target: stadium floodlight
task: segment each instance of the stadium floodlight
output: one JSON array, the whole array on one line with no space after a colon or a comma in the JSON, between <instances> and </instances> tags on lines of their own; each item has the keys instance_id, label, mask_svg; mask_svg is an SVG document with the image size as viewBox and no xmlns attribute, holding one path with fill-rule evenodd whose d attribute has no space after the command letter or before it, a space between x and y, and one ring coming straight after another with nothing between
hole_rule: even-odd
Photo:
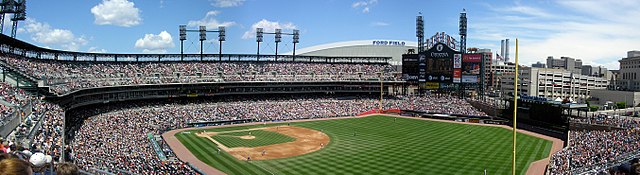
<instances>
[{"instance_id":1,"label":"stadium floodlight","mask_svg":"<svg viewBox=\"0 0 640 175\"><path fill-rule=\"evenodd\" d=\"M275 61L279 60L278 59L278 45L280 41L281 43L281 39L282 31L281 29L275 29L275 41L276 45L275 54Z\"/></svg>"},{"instance_id":2,"label":"stadium floodlight","mask_svg":"<svg viewBox=\"0 0 640 175\"><path fill-rule=\"evenodd\" d=\"M296 44L299 43L299 30L295 30L294 28L293 33L293 61L295 61L295 54L296 48Z\"/></svg>"},{"instance_id":3,"label":"stadium floodlight","mask_svg":"<svg viewBox=\"0 0 640 175\"><path fill-rule=\"evenodd\" d=\"M293 30L293 43L299 43L299 30Z\"/></svg>"},{"instance_id":4,"label":"stadium floodlight","mask_svg":"<svg viewBox=\"0 0 640 175\"><path fill-rule=\"evenodd\" d=\"M199 60L203 61L204 56L203 55L203 41L206 40L206 26L199 26L200 42L200 57L201 59Z\"/></svg>"},{"instance_id":5,"label":"stadium floodlight","mask_svg":"<svg viewBox=\"0 0 640 175\"><path fill-rule=\"evenodd\" d=\"M225 31L225 27L223 26L219 26L218 29L219 29L218 34L219 32L219 41L225 41L225 35L226 37Z\"/></svg>"},{"instance_id":6,"label":"stadium floodlight","mask_svg":"<svg viewBox=\"0 0 640 175\"><path fill-rule=\"evenodd\" d=\"M256 41L258 42L262 42L263 40L263 28L257 28L256 31Z\"/></svg>"},{"instance_id":7,"label":"stadium floodlight","mask_svg":"<svg viewBox=\"0 0 640 175\"><path fill-rule=\"evenodd\" d=\"M280 29L275 29L275 41L276 43L281 42L281 40L282 30Z\"/></svg>"},{"instance_id":8,"label":"stadium floodlight","mask_svg":"<svg viewBox=\"0 0 640 175\"><path fill-rule=\"evenodd\" d=\"M418 40L418 51L419 53L424 51L424 45L425 47L424 40L424 23L423 16L416 16L416 36Z\"/></svg>"},{"instance_id":9,"label":"stadium floodlight","mask_svg":"<svg viewBox=\"0 0 640 175\"><path fill-rule=\"evenodd\" d=\"M180 25L179 28L179 35L180 43L181 57L181 61L185 60L184 59L184 54L183 56L184 52L183 47L184 40L186 40L186 34L187 36L186 31L187 33L186 29L186 25Z\"/></svg>"},{"instance_id":10,"label":"stadium floodlight","mask_svg":"<svg viewBox=\"0 0 640 175\"><path fill-rule=\"evenodd\" d=\"M224 26L220 26L218 27L219 41L219 53L218 58L219 56L219 61L221 61L222 57L222 42L225 41L225 28Z\"/></svg>"},{"instance_id":11,"label":"stadium floodlight","mask_svg":"<svg viewBox=\"0 0 640 175\"><path fill-rule=\"evenodd\" d=\"M200 41L206 40L206 26L199 26Z\"/></svg>"},{"instance_id":12,"label":"stadium floodlight","mask_svg":"<svg viewBox=\"0 0 640 175\"><path fill-rule=\"evenodd\" d=\"M256 33L257 49L257 56L256 60L259 61L260 55L260 42L264 41L263 40L263 28L256 28Z\"/></svg>"},{"instance_id":13,"label":"stadium floodlight","mask_svg":"<svg viewBox=\"0 0 640 175\"><path fill-rule=\"evenodd\" d=\"M179 32L180 40L182 41L186 40L186 25L180 25L179 28Z\"/></svg>"},{"instance_id":14,"label":"stadium floodlight","mask_svg":"<svg viewBox=\"0 0 640 175\"><path fill-rule=\"evenodd\" d=\"M462 53L466 53L466 48L467 30L467 22L466 11L464 8L463 10L460 14L459 30L460 40L460 50Z\"/></svg>"}]
</instances>

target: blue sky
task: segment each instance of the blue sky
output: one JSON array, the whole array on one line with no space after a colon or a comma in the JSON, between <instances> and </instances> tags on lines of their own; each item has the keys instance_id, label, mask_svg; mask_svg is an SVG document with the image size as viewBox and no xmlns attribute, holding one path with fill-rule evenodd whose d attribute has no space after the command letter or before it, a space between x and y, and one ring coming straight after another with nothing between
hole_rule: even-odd
<instances>
[{"instance_id":1,"label":"blue sky","mask_svg":"<svg viewBox=\"0 0 640 175\"><path fill-rule=\"evenodd\" d=\"M268 32L276 28L282 28L285 33L297 28L301 32L299 48L341 41L376 39L389 39L415 41L415 16L421 11L425 19L425 35L430 36L437 32L443 31L453 36L458 35L458 20L460 11L465 8L468 14L469 26L467 47L491 48L496 53L500 48L500 40L508 38L512 40L511 50L512 60L515 50L515 37L519 38L521 64L529 64L543 60L548 56L566 56L582 59L586 64L603 65L612 69L618 69L617 60L626 56L627 50L640 50L640 34L637 30L640 17L640 1L632 0L606 1L592 0L559 0L515 1L511 0L489 1L454 0L449 1L431 0L339 0L316 1L306 0L103 0L84 0L27 1L27 14L28 20L19 24L18 38L39 46L57 49L79 51L125 53L180 53L178 25L185 24L192 29L204 24L210 29L220 25L227 26L227 40L223 45L223 53L256 53L255 27L263 27ZM185 46L185 53L199 53L198 33L189 33ZM208 42L204 45L206 53L218 53L217 33L209 33ZM273 35L266 35L260 53L269 54L275 51ZM291 37L284 37L278 52L283 53L292 51ZM5 34L9 32L9 26L5 26Z\"/></svg>"}]
</instances>

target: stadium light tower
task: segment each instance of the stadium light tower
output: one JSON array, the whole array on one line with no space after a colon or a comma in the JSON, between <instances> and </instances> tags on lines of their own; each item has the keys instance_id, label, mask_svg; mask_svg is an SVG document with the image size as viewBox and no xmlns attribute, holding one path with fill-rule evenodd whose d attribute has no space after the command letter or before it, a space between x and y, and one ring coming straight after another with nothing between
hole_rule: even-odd
<instances>
[{"instance_id":1,"label":"stadium light tower","mask_svg":"<svg viewBox=\"0 0 640 175\"><path fill-rule=\"evenodd\" d=\"M276 45L275 49L276 47L275 54L275 61L279 60L278 59L278 46L280 41L281 43L281 37L282 33L281 29L275 29L275 41Z\"/></svg>"},{"instance_id":2,"label":"stadium light tower","mask_svg":"<svg viewBox=\"0 0 640 175\"><path fill-rule=\"evenodd\" d=\"M200 39L199 37L200 45L200 53L201 61L203 61L203 43L206 39L206 26L199 26L199 33Z\"/></svg>"},{"instance_id":3,"label":"stadium light tower","mask_svg":"<svg viewBox=\"0 0 640 175\"><path fill-rule=\"evenodd\" d=\"M426 45L424 43L424 25L423 16L417 16L416 19L416 36L418 39L418 53L420 53L424 51L424 47L422 46Z\"/></svg>"},{"instance_id":4,"label":"stadium light tower","mask_svg":"<svg viewBox=\"0 0 640 175\"><path fill-rule=\"evenodd\" d=\"M219 40L218 38L219 42L219 61L223 60L222 59L222 42L225 41L226 31L224 26L219 26L218 28Z\"/></svg>"},{"instance_id":5,"label":"stadium light tower","mask_svg":"<svg viewBox=\"0 0 640 175\"><path fill-rule=\"evenodd\" d=\"M299 43L299 30L293 30L293 61L295 61L295 54L296 48L296 44Z\"/></svg>"},{"instance_id":6,"label":"stadium light tower","mask_svg":"<svg viewBox=\"0 0 640 175\"><path fill-rule=\"evenodd\" d=\"M23 1L18 1L16 5L16 12L11 19L13 22L11 34L12 39L13 38L15 38L17 33L18 21L22 21L26 19L26 0L21 0Z\"/></svg>"},{"instance_id":7,"label":"stadium light tower","mask_svg":"<svg viewBox=\"0 0 640 175\"><path fill-rule=\"evenodd\" d=\"M180 25L179 28L180 32L181 50L181 62L184 58L183 53L183 41L186 40L186 36L187 32L199 32L200 50L200 59L202 62L204 57L203 54L203 42L208 39L206 37L206 33L209 32L218 32L218 41L220 42L219 51L218 58L219 56L219 61L221 61L222 55L222 42L227 40L226 39L226 31L224 26L220 26L219 25L218 30L206 30L206 26L199 26L199 30L190 30L186 29L186 25Z\"/></svg>"},{"instance_id":8,"label":"stadium light tower","mask_svg":"<svg viewBox=\"0 0 640 175\"><path fill-rule=\"evenodd\" d=\"M16 37L17 29L18 25L18 21L22 21L26 19L26 0L2 0L0 3L0 33L3 33L4 26L4 22L6 17L6 14L13 14L12 18L9 20L11 20L13 24L12 26L11 37L14 38Z\"/></svg>"},{"instance_id":9,"label":"stadium light tower","mask_svg":"<svg viewBox=\"0 0 640 175\"><path fill-rule=\"evenodd\" d=\"M259 61L260 51L259 53L260 49L260 42L264 41L263 40L263 28L257 28L256 30L256 34L257 50L257 61Z\"/></svg>"},{"instance_id":10,"label":"stadium light tower","mask_svg":"<svg viewBox=\"0 0 640 175\"><path fill-rule=\"evenodd\" d=\"M293 40L294 48L293 52L294 62L295 60L295 48L297 43L299 43L299 30L293 30L293 33L284 33L283 34L282 29L275 29L275 33L271 33L263 32L263 28L256 28L256 40L258 43L258 49L257 53L259 58L259 51L260 47L259 46L260 42L262 42L263 36L265 34L274 34L275 36L276 49L275 52L275 61L277 61L278 57L278 46L281 41L282 35L293 35Z\"/></svg>"},{"instance_id":11,"label":"stadium light tower","mask_svg":"<svg viewBox=\"0 0 640 175\"><path fill-rule=\"evenodd\" d=\"M460 50L462 53L466 53L466 47L467 29L467 22L466 11L464 8L463 10L460 14L459 30L460 38Z\"/></svg>"},{"instance_id":12,"label":"stadium light tower","mask_svg":"<svg viewBox=\"0 0 640 175\"><path fill-rule=\"evenodd\" d=\"M179 27L180 45L181 53L180 51L181 57L181 61L184 61L184 56L183 43L185 39L186 41L186 25L180 25Z\"/></svg>"}]
</instances>

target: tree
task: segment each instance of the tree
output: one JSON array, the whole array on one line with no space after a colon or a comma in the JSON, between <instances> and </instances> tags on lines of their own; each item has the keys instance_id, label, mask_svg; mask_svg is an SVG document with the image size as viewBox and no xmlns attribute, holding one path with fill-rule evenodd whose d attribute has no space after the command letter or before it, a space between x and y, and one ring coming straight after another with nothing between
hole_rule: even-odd
<instances>
[{"instance_id":1,"label":"tree","mask_svg":"<svg viewBox=\"0 0 640 175\"><path fill-rule=\"evenodd\" d=\"M622 109L626 108L626 102L617 102L616 105L618 109Z\"/></svg>"}]
</instances>

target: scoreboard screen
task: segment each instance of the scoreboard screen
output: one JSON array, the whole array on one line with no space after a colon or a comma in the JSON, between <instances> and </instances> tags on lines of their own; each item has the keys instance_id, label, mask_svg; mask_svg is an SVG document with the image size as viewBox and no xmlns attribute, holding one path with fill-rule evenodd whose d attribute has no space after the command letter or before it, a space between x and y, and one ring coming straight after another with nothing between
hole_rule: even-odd
<instances>
[{"instance_id":1,"label":"scoreboard screen","mask_svg":"<svg viewBox=\"0 0 640 175\"><path fill-rule=\"evenodd\" d=\"M403 54L402 57L402 73L403 71L402 77L407 81L418 81L420 76L419 65L419 59L417 54Z\"/></svg>"}]
</instances>

